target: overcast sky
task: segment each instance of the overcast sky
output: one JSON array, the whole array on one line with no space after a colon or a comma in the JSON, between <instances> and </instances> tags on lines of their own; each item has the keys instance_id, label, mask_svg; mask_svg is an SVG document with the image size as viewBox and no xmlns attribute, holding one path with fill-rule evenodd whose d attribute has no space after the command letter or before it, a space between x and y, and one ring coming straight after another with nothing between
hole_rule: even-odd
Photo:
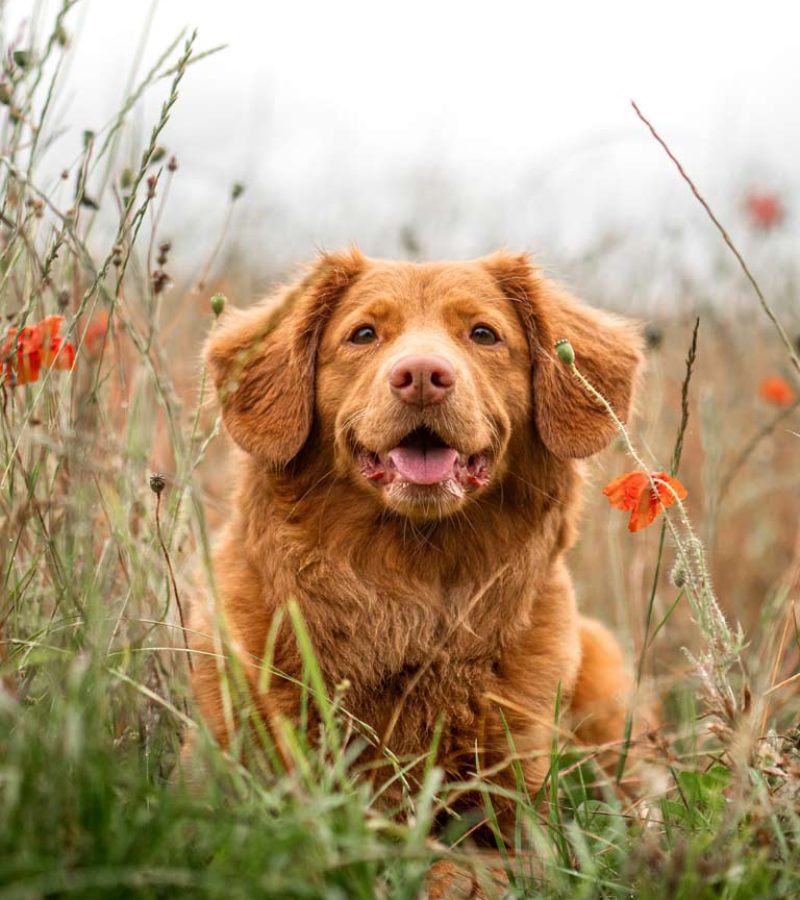
<instances>
[{"instance_id":1,"label":"overcast sky","mask_svg":"<svg viewBox=\"0 0 800 900\"><path fill-rule=\"evenodd\" d=\"M356 2L163 0L155 5L145 56L148 63L182 27L198 28L200 49L227 42L229 48L189 70L165 141L182 164L168 223L191 231L200 246L213 239L208 221L217 221L232 181L247 183L236 231L271 261L307 256L317 247L357 239L368 252L393 253L402 227L414 221L424 251L435 255L479 252L498 242L532 246L559 260L592 249L605 234L655 222L680 223L698 215L689 195L628 105L634 97L716 202L727 214L739 209L742 192L752 183L778 189L790 202L797 195L800 152L800 14L789 2L502 2ZM55 151L74 156L83 127L101 127L119 104L151 7L149 0L84 0L71 15L67 27L75 36L74 61L60 107L62 123L71 128ZM154 91L137 120L145 134L164 94ZM30 0L11 0L9 9L18 16L30 7Z\"/></svg>"}]
</instances>

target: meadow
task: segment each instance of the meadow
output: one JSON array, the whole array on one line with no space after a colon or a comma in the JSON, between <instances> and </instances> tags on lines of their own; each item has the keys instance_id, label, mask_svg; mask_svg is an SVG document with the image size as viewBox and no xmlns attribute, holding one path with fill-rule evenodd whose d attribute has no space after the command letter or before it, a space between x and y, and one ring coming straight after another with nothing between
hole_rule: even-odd
<instances>
[{"instance_id":1,"label":"meadow","mask_svg":"<svg viewBox=\"0 0 800 900\"><path fill-rule=\"evenodd\" d=\"M661 703L662 725L640 740L625 742L615 772L600 768L601 748L576 747L554 722L550 772L541 797L518 791L516 847L497 846L503 876L469 840L476 822L446 817L449 799L466 785L446 783L432 761L420 785L404 779L411 761L387 759L406 788L402 810L386 810L357 753L375 738L364 728L355 742L344 689L321 683L311 647L306 647L307 702L319 705L327 726L321 746L308 743L302 728L286 730L291 762L265 752L245 769L237 752L223 753L207 737L187 687L191 662L182 628L187 603L214 588L208 553L227 506L229 448L200 359L202 341L232 298L241 305L255 299L247 275L211 257L180 285L170 278L172 241L160 223L181 164L169 150L169 117L204 50L190 34L173 41L103 130L84 132L78 155L64 157L62 178L39 180L39 161L55 139L48 116L70 37L70 1L33 36L3 33L0 85L0 853L0 897L421 897L433 862L452 861L463 874L463 897L478 883L487 897L779 898L800 895L800 519L800 318L795 273L774 242L787 220L778 196L752 194L727 226L757 251L753 269L699 203L704 253L736 301L726 306L688 288L676 305L647 321L647 371L636 418L611 448L587 465L582 534L570 557L581 605L622 634L640 690ZM671 472L687 487L687 500L633 535L626 514L610 506L601 487L643 462L648 470ZM592 260L568 273L592 300L636 314L605 279L592 291ZM143 145L131 152L130 118L145 93L164 103ZM196 731L204 775L188 783L178 765L183 736ZM494 787L476 774L490 828ZM247 201L240 185L231 184L230 207ZM676 169L678 189L692 190Z\"/></svg>"}]
</instances>

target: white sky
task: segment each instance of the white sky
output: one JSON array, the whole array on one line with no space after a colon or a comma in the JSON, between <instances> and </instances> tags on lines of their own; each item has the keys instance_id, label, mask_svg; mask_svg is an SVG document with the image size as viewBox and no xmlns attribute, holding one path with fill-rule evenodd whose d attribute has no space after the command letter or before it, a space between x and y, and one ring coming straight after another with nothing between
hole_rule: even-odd
<instances>
[{"instance_id":1,"label":"white sky","mask_svg":"<svg viewBox=\"0 0 800 900\"><path fill-rule=\"evenodd\" d=\"M555 259L567 259L595 245L607 233L655 222L679 223L698 216L690 196L629 106L634 97L722 210L734 213L748 184L776 187L788 198L798 197L800 146L800 11L790 2L545 2L359 2L162 0L157 2L145 59L149 62L182 26L198 27L200 48L228 42L228 49L190 69L165 141L182 161L171 214L176 228L195 226L199 244L207 243L233 180L248 183L238 222L239 234L275 264L356 238L369 253L395 253L399 230L414 219L425 250L435 255L480 252L497 243L536 247ZM78 35L68 89L62 98L63 124L72 128L61 144L69 159L78 151L83 127L101 127L118 105L151 4L148 0L85 0L68 19L68 30ZM156 114L161 97L153 93L139 120L144 134ZM17 16L30 6L29 0L10 0L10 10Z\"/></svg>"}]
</instances>

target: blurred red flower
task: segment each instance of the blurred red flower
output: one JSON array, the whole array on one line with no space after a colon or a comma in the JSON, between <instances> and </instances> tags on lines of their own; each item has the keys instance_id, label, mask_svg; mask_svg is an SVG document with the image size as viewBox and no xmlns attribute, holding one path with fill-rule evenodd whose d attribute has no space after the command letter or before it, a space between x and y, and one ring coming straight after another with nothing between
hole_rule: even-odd
<instances>
[{"instance_id":1,"label":"blurred red flower","mask_svg":"<svg viewBox=\"0 0 800 900\"><path fill-rule=\"evenodd\" d=\"M89 356L94 357L99 355L104 344L109 322L109 317L108 312L104 311L94 316L87 327L84 337L84 346Z\"/></svg>"},{"instance_id":2,"label":"blurred red flower","mask_svg":"<svg viewBox=\"0 0 800 900\"><path fill-rule=\"evenodd\" d=\"M759 191L753 190L745 197L745 207L752 225L763 230L768 230L780 224L785 217L785 210L780 198L776 193L767 191Z\"/></svg>"},{"instance_id":3,"label":"blurred red flower","mask_svg":"<svg viewBox=\"0 0 800 900\"><path fill-rule=\"evenodd\" d=\"M779 376L770 376L763 379L759 388L759 393L762 399L775 405L782 406L789 406L794 402L796 395L793 389L786 380Z\"/></svg>"},{"instance_id":4,"label":"blurred red flower","mask_svg":"<svg viewBox=\"0 0 800 900\"><path fill-rule=\"evenodd\" d=\"M629 532L635 532L651 524L663 508L668 508L674 504L676 495L681 500L686 498L687 492L684 486L676 479L663 472L652 472L649 477L645 471L634 471L624 474L611 482L602 489L612 506L623 511L631 512L628 528ZM656 491L651 487L650 476L656 481Z\"/></svg>"},{"instance_id":5,"label":"blurred red flower","mask_svg":"<svg viewBox=\"0 0 800 900\"><path fill-rule=\"evenodd\" d=\"M0 370L3 376L3 383L15 386L38 381L42 367L69 371L75 364L75 350L71 342L65 341L59 334L63 316L49 316L37 324L27 325L18 331L14 328L10 328L0 349Z\"/></svg>"}]
</instances>

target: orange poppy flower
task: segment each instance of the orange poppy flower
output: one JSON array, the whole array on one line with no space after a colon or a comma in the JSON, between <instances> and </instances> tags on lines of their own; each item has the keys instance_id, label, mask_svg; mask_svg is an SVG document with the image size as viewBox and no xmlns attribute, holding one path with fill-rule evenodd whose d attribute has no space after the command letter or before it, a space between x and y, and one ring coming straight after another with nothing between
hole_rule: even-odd
<instances>
[{"instance_id":1,"label":"orange poppy flower","mask_svg":"<svg viewBox=\"0 0 800 900\"><path fill-rule=\"evenodd\" d=\"M760 384L759 393L762 399L770 403L780 406L789 406L795 401L795 392L785 379L778 376L771 376L764 379Z\"/></svg>"},{"instance_id":2,"label":"orange poppy flower","mask_svg":"<svg viewBox=\"0 0 800 900\"><path fill-rule=\"evenodd\" d=\"M38 325L29 325L22 327L17 336L16 367L15 371L17 384L23 384L38 381L42 360L42 334Z\"/></svg>"},{"instance_id":3,"label":"orange poppy flower","mask_svg":"<svg viewBox=\"0 0 800 900\"><path fill-rule=\"evenodd\" d=\"M649 477L645 471L633 471L622 475L604 487L603 492L613 507L631 513L627 529L631 532L635 532L650 525L664 508L668 508L675 503L675 495L682 500L686 498L687 492L684 486L676 479L663 472L652 472ZM656 490L651 487L650 476L656 481Z\"/></svg>"},{"instance_id":4,"label":"orange poppy flower","mask_svg":"<svg viewBox=\"0 0 800 900\"><path fill-rule=\"evenodd\" d=\"M49 316L37 324L25 326L17 332L13 327L8 331L0 352L0 365L2 369L4 383L15 385L25 384L38 381L42 366L65 370L74 367L75 357L74 345L60 337L59 333L63 316Z\"/></svg>"}]
</instances>

